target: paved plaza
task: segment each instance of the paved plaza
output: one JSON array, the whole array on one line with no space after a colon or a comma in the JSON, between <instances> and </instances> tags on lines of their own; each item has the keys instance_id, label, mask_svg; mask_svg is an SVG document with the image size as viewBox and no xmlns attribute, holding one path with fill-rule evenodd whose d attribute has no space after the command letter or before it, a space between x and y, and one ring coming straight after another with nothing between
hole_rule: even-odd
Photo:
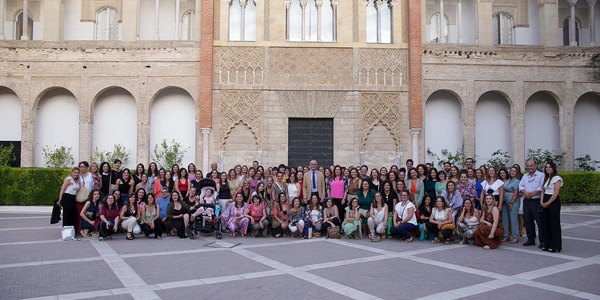
<instances>
[{"instance_id":1,"label":"paved plaza","mask_svg":"<svg viewBox=\"0 0 600 300\"><path fill-rule=\"evenodd\" d=\"M367 240L321 239L304 240L287 238L230 238L227 233L223 240L217 242L213 235L193 240L166 236L161 240L138 238L128 242L123 234L115 235L114 240L101 242L96 239L83 239L79 241L59 241L59 225L49 225L49 214L0 213L0 299L38 298L43 299L329 299L451 299L459 298L478 299L600 299L600 211L562 212L563 253L550 253L531 247L505 244L495 251L472 246L436 244L416 240L408 244L398 240L384 240L375 244Z\"/></svg>"}]
</instances>

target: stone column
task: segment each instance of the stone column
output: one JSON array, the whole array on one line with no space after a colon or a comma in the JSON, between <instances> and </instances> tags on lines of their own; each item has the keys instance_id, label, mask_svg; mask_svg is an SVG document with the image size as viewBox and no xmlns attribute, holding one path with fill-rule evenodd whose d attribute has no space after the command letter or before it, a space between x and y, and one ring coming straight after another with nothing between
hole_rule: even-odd
<instances>
[{"instance_id":1,"label":"stone column","mask_svg":"<svg viewBox=\"0 0 600 300\"><path fill-rule=\"evenodd\" d=\"M5 38L4 31L5 13L5 0L0 0L0 40L4 40Z\"/></svg>"},{"instance_id":2,"label":"stone column","mask_svg":"<svg viewBox=\"0 0 600 300\"><path fill-rule=\"evenodd\" d=\"M461 29L462 31L462 0L457 0L457 42L459 43L463 43L463 39Z\"/></svg>"},{"instance_id":3,"label":"stone column","mask_svg":"<svg viewBox=\"0 0 600 300\"><path fill-rule=\"evenodd\" d=\"M444 4L443 0L439 0L439 14L438 33L438 43L445 43L446 41L444 34L444 19L445 21L444 14Z\"/></svg>"},{"instance_id":4,"label":"stone column","mask_svg":"<svg viewBox=\"0 0 600 300\"><path fill-rule=\"evenodd\" d=\"M420 159L419 144L419 136L421 129L419 128L413 128L411 129L412 141L412 158L414 162L415 165L418 165L420 162L419 157Z\"/></svg>"},{"instance_id":5,"label":"stone column","mask_svg":"<svg viewBox=\"0 0 600 300\"><path fill-rule=\"evenodd\" d=\"M180 27L180 0L176 0L175 3L175 40L181 40Z\"/></svg>"},{"instance_id":6,"label":"stone column","mask_svg":"<svg viewBox=\"0 0 600 300\"><path fill-rule=\"evenodd\" d=\"M409 126L412 136L412 157L417 163L422 154L419 145L419 134L422 128L423 123L422 66L422 52L421 29L421 1L408 1L408 34L409 60L408 64L409 80L409 110L412 112L409 116Z\"/></svg>"},{"instance_id":7,"label":"stone column","mask_svg":"<svg viewBox=\"0 0 600 300\"><path fill-rule=\"evenodd\" d=\"M541 35L540 39L541 45L546 46L554 47L559 45L558 32L558 5L555 3L541 3L538 1L539 14L540 26L540 33Z\"/></svg>"},{"instance_id":8,"label":"stone column","mask_svg":"<svg viewBox=\"0 0 600 300\"><path fill-rule=\"evenodd\" d=\"M333 19L332 25L333 41L334 42L338 41L337 40L337 16L338 0L332 0Z\"/></svg>"},{"instance_id":9,"label":"stone column","mask_svg":"<svg viewBox=\"0 0 600 300\"><path fill-rule=\"evenodd\" d=\"M22 21L23 19L22 26L22 36L19 38L22 40L29 40L30 37L28 35L28 18L29 20L28 13L28 0L23 0L23 6Z\"/></svg>"},{"instance_id":10,"label":"stone column","mask_svg":"<svg viewBox=\"0 0 600 300\"><path fill-rule=\"evenodd\" d=\"M290 29L290 7L291 1L289 0L284 0L285 12L286 16L285 14L286 29L285 34L286 41L290 40L289 39Z\"/></svg>"},{"instance_id":11,"label":"stone column","mask_svg":"<svg viewBox=\"0 0 600 300\"><path fill-rule=\"evenodd\" d=\"M567 1L570 7L569 31L569 38L570 42L569 45L572 46L577 46L578 44L576 38L576 15L575 11L577 2L579 0L569 0Z\"/></svg>"},{"instance_id":12,"label":"stone column","mask_svg":"<svg viewBox=\"0 0 600 300\"><path fill-rule=\"evenodd\" d=\"M595 37L595 7L597 0L587 0L588 4L590 8L590 35L590 45L588 46L592 47L596 46ZM0 38L1 40L1 35Z\"/></svg>"},{"instance_id":13,"label":"stone column","mask_svg":"<svg viewBox=\"0 0 600 300\"><path fill-rule=\"evenodd\" d=\"M159 34L159 12L160 0L155 0L155 27L154 36L154 40L158 40L160 39Z\"/></svg>"},{"instance_id":14,"label":"stone column","mask_svg":"<svg viewBox=\"0 0 600 300\"><path fill-rule=\"evenodd\" d=\"M245 10L247 6L248 2L248 0L240 0L241 13L240 32L240 40L243 41L245 40Z\"/></svg>"},{"instance_id":15,"label":"stone column","mask_svg":"<svg viewBox=\"0 0 600 300\"><path fill-rule=\"evenodd\" d=\"M320 42L321 40L321 14L322 0L317 0L315 1L317 13L317 41Z\"/></svg>"},{"instance_id":16,"label":"stone column","mask_svg":"<svg viewBox=\"0 0 600 300\"><path fill-rule=\"evenodd\" d=\"M302 19L301 26L301 32L302 38L301 36L301 41L305 41L306 39L306 30L305 13L305 9L307 4L307 0L300 0L301 14Z\"/></svg>"},{"instance_id":17,"label":"stone column","mask_svg":"<svg viewBox=\"0 0 600 300\"><path fill-rule=\"evenodd\" d=\"M381 18L381 8L384 3L384 1L380 0L376 0L374 3L375 8L376 10L377 16L376 20L377 20L376 24L377 28L377 43L381 43L381 35L382 37L381 29L382 25Z\"/></svg>"},{"instance_id":18,"label":"stone column","mask_svg":"<svg viewBox=\"0 0 600 300\"><path fill-rule=\"evenodd\" d=\"M202 169L204 174L208 174L207 173L210 168L209 163L209 137L211 129L209 128L203 128L201 129L202 133Z\"/></svg>"}]
</instances>

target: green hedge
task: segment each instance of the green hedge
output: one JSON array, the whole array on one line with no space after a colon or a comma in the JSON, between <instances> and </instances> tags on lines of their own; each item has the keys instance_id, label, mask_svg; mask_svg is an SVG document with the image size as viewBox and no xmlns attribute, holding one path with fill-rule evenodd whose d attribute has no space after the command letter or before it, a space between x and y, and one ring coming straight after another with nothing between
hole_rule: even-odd
<instances>
[{"instance_id":1,"label":"green hedge","mask_svg":"<svg viewBox=\"0 0 600 300\"><path fill-rule=\"evenodd\" d=\"M62 183L70 171L66 169L32 168L20 168L0 167L0 205L52 205L53 201L57 201Z\"/></svg>"},{"instance_id":2,"label":"green hedge","mask_svg":"<svg viewBox=\"0 0 600 300\"><path fill-rule=\"evenodd\" d=\"M64 179L69 173L69 169L29 168L20 168L0 167L0 205L50 205L58 198L60 187ZM564 185L561 191L561 203L585 203L589 204L596 203L600 204L600 172L560 172L564 180Z\"/></svg>"},{"instance_id":3,"label":"green hedge","mask_svg":"<svg viewBox=\"0 0 600 300\"><path fill-rule=\"evenodd\" d=\"M558 172L563 179L564 183L560 193L560 197L561 203L579 203L585 204L600 203L600 172Z\"/></svg>"}]
</instances>

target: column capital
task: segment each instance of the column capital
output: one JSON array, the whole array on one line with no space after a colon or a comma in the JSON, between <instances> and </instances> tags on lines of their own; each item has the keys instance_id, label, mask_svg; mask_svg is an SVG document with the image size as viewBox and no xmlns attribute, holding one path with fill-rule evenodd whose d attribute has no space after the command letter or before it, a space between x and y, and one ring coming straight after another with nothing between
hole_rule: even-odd
<instances>
[{"instance_id":1,"label":"column capital","mask_svg":"<svg viewBox=\"0 0 600 300\"><path fill-rule=\"evenodd\" d=\"M576 6L576 5L578 1L579 0L567 0L567 3L571 6Z\"/></svg>"},{"instance_id":2,"label":"column capital","mask_svg":"<svg viewBox=\"0 0 600 300\"><path fill-rule=\"evenodd\" d=\"M305 8L307 4L307 0L301 0L299 1L300 3L301 8Z\"/></svg>"},{"instance_id":3,"label":"column capital","mask_svg":"<svg viewBox=\"0 0 600 300\"><path fill-rule=\"evenodd\" d=\"M209 135L211 131L211 128L201 128L201 131L203 135Z\"/></svg>"},{"instance_id":4,"label":"column capital","mask_svg":"<svg viewBox=\"0 0 600 300\"><path fill-rule=\"evenodd\" d=\"M291 0L284 0L284 5L286 9L289 9L291 4Z\"/></svg>"},{"instance_id":5,"label":"column capital","mask_svg":"<svg viewBox=\"0 0 600 300\"><path fill-rule=\"evenodd\" d=\"M597 0L587 0L588 5L592 8L595 7L595 6L597 2Z\"/></svg>"},{"instance_id":6,"label":"column capital","mask_svg":"<svg viewBox=\"0 0 600 300\"><path fill-rule=\"evenodd\" d=\"M419 133L423 130L420 128L411 128L410 131L411 135L415 136L421 134Z\"/></svg>"}]
</instances>

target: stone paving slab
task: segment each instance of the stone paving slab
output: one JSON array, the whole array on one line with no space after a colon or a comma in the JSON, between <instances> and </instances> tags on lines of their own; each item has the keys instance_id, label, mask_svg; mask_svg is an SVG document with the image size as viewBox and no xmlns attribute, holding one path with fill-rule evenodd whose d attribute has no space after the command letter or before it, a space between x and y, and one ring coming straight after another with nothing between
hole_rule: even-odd
<instances>
[{"instance_id":1,"label":"stone paving slab","mask_svg":"<svg viewBox=\"0 0 600 300\"><path fill-rule=\"evenodd\" d=\"M388 259L386 260L312 271L312 273L323 277L355 288L384 299L414 299L431 294L466 286L491 280L492 278L455 271L440 267L419 263L404 259Z\"/></svg>"},{"instance_id":2,"label":"stone paving slab","mask_svg":"<svg viewBox=\"0 0 600 300\"><path fill-rule=\"evenodd\" d=\"M4 269L0 269L0 298L5 299L14 299L45 296L52 295L121 287L123 286L105 262L99 261L91 262L57 264Z\"/></svg>"},{"instance_id":3,"label":"stone paving slab","mask_svg":"<svg viewBox=\"0 0 600 300\"><path fill-rule=\"evenodd\" d=\"M593 214L586 214L578 213L576 214L565 214L561 215L561 224L574 224L598 219L598 216Z\"/></svg>"},{"instance_id":4,"label":"stone paving slab","mask_svg":"<svg viewBox=\"0 0 600 300\"><path fill-rule=\"evenodd\" d=\"M15 242L31 241L52 240L57 240L61 238L61 229L58 227L54 228L29 229L21 230L0 230L0 243ZM1 224L5 222L0 223Z\"/></svg>"},{"instance_id":5,"label":"stone paving slab","mask_svg":"<svg viewBox=\"0 0 600 300\"><path fill-rule=\"evenodd\" d=\"M579 290L590 293L600 295L600 264L587 266L573 270L567 271L544 277L534 280L536 281L569 288Z\"/></svg>"},{"instance_id":6,"label":"stone paving slab","mask_svg":"<svg viewBox=\"0 0 600 300\"><path fill-rule=\"evenodd\" d=\"M35 227L40 227L57 228L58 225L53 225L49 223L49 218L44 217L40 218L40 217L23 216L23 217L12 218L8 217L4 219L0 218L5 226L2 228L14 228Z\"/></svg>"},{"instance_id":7,"label":"stone paving slab","mask_svg":"<svg viewBox=\"0 0 600 300\"><path fill-rule=\"evenodd\" d=\"M569 260L546 256L539 256L534 254L522 253L517 254L513 251L500 247L492 251L473 246L466 246L460 249L460 256L453 253L448 253L445 251L440 251L419 255L419 257L442 261L453 264L506 275L513 275L559 264L567 262Z\"/></svg>"},{"instance_id":8,"label":"stone paving slab","mask_svg":"<svg viewBox=\"0 0 600 300\"><path fill-rule=\"evenodd\" d=\"M99 256L98 251L86 241L60 241L58 242L45 244L5 245L0 246L0 261L3 265L8 264L30 262L55 260L66 259L73 259L95 257Z\"/></svg>"},{"instance_id":9,"label":"stone paving slab","mask_svg":"<svg viewBox=\"0 0 600 300\"><path fill-rule=\"evenodd\" d=\"M156 283L205 278L213 277L271 270L271 268L249 260L234 253L227 251L217 251L213 252L184 254L176 254L159 258L153 257L146 257L128 258L124 260L147 282L151 284Z\"/></svg>"},{"instance_id":10,"label":"stone paving slab","mask_svg":"<svg viewBox=\"0 0 600 300\"><path fill-rule=\"evenodd\" d=\"M254 279L243 280L232 283L222 283L172 289L157 291L157 294L163 299L187 299L191 298L200 299L236 299L253 300L276 299L299 299L316 300L321 299L326 300L351 299L320 287L311 285L298 279L288 275L279 275L276 276Z\"/></svg>"},{"instance_id":11,"label":"stone paving slab","mask_svg":"<svg viewBox=\"0 0 600 300\"><path fill-rule=\"evenodd\" d=\"M116 295L97 297L89 298L87 299L94 300L125 300L134 299L131 295L127 294L119 294L121 295Z\"/></svg>"},{"instance_id":12,"label":"stone paving slab","mask_svg":"<svg viewBox=\"0 0 600 300\"><path fill-rule=\"evenodd\" d=\"M541 289L534 287L518 284L479 294L462 298L463 299L474 300L485 299L504 300L527 299L561 300L578 299L582 299L577 297L566 295L551 291Z\"/></svg>"},{"instance_id":13,"label":"stone paving slab","mask_svg":"<svg viewBox=\"0 0 600 300\"><path fill-rule=\"evenodd\" d=\"M600 239L600 230L599 228L584 226L579 227L567 229L563 229L562 231L562 235L565 236L581 238L590 239L596 239L596 240Z\"/></svg>"},{"instance_id":14,"label":"stone paving slab","mask_svg":"<svg viewBox=\"0 0 600 300\"><path fill-rule=\"evenodd\" d=\"M291 266L297 267L301 266L354 258L367 257L376 255L375 253L363 250L350 248L340 245L330 243L326 243L323 239L317 242L307 243L300 248L296 245L289 245L274 247L268 247L249 249L251 251Z\"/></svg>"}]
</instances>

